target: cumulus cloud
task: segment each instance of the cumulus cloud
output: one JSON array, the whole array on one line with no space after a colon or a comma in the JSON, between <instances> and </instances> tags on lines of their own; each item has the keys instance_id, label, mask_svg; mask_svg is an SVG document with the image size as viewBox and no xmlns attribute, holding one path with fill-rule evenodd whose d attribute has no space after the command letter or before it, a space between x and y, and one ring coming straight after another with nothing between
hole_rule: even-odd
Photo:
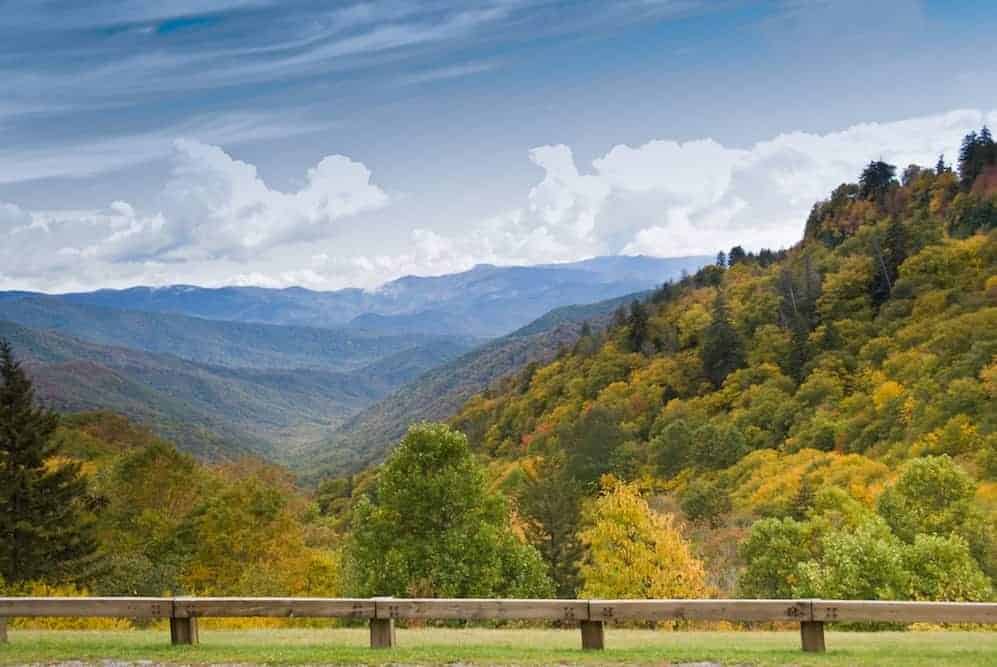
<instances>
[{"instance_id":1,"label":"cumulus cloud","mask_svg":"<svg viewBox=\"0 0 997 667\"><path fill-rule=\"evenodd\" d=\"M801 132L787 133L745 148L727 147L711 139L682 142L655 140L637 147L618 145L592 162L590 171L580 170L568 146L544 146L531 151L531 159L546 171L543 180L530 191L526 206L506 216L501 224L482 223L477 232L489 239L487 244L477 238L464 241L469 248L486 246L494 257L532 261L617 253L666 255L711 253L738 243L751 248L788 246L798 240L810 206L841 182L855 180L862 167L872 159L884 159L903 167L912 162L930 166L943 151L952 159L964 133L986 121L986 115L976 110L963 110L888 123L867 123L823 135ZM530 236L536 243L524 242Z\"/></svg>"},{"instance_id":2,"label":"cumulus cloud","mask_svg":"<svg viewBox=\"0 0 997 667\"><path fill-rule=\"evenodd\" d=\"M912 162L930 166L943 151L952 161L964 133L986 122L997 125L997 112L962 110L886 123L868 123L825 134L792 132L745 147L725 146L709 138L688 141L656 140L637 146L620 145L582 166L567 145L539 146L527 156L544 174L517 202L454 231L435 226L432 220L409 220L404 204L390 201L365 165L340 155L328 156L308 171L301 189L283 193L264 182L254 165L235 159L217 146L185 140L175 142L174 167L155 208L146 211L120 200L99 211L27 211L13 204L0 204L0 287L89 288L107 284L192 282L335 288L349 285L369 287L405 274L439 274L467 269L477 263L516 264L570 261L601 254L706 255L737 244L753 249L787 247L799 239L810 206L843 181L853 181L868 160L883 159L903 167ZM360 214L372 215L387 236L361 233L351 219Z\"/></svg>"},{"instance_id":3,"label":"cumulus cloud","mask_svg":"<svg viewBox=\"0 0 997 667\"><path fill-rule=\"evenodd\" d=\"M120 273L128 275L141 265L146 276L151 266L174 282L183 275L183 268L165 271L167 267L229 259L242 262L265 261L268 252L282 245L337 235L337 224L344 218L385 206L389 196L371 181L371 173L364 165L341 155L327 156L307 172L305 185L296 192L282 192L266 185L253 165L234 159L217 146L182 139L176 140L173 171L161 194L161 210L143 214L127 201L113 201L104 210L88 211L63 210L28 212L13 204L0 204L0 253L7 282L35 282L40 285L65 284L78 277Z\"/></svg>"},{"instance_id":4,"label":"cumulus cloud","mask_svg":"<svg viewBox=\"0 0 997 667\"><path fill-rule=\"evenodd\" d=\"M297 192L285 193L272 189L259 177L255 166L232 158L219 147L180 139L176 144L177 158L172 177L164 192L165 208L169 222L165 239L178 250L170 253L184 257L211 258L228 257L249 258L261 250L284 243L314 239L335 233L333 222L352 215L384 206L388 199L386 193L371 182L371 173L365 166L342 155L327 156L307 172L306 185Z\"/></svg>"}]
</instances>

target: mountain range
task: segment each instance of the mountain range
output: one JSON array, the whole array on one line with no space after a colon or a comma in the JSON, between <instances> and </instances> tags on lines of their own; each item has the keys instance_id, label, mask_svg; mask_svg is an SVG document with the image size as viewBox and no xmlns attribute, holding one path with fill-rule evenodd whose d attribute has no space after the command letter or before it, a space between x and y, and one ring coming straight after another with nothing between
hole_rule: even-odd
<instances>
[{"instance_id":1,"label":"mountain range","mask_svg":"<svg viewBox=\"0 0 997 667\"><path fill-rule=\"evenodd\" d=\"M583 319L608 320L609 313L630 296L700 268L711 258L604 257L568 264L521 267L478 266L462 273L433 277L405 277L373 290L348 289L326 292L289 288L167 286L59 294L19 291L0 292L0 336L10 339L36 381L39 398L60 411L113 410L143 422L189 451L212 460L251 454L286 463L313 476L315 470L347 471L380 457L413 420L449 418L467 397L532 361L547 361L562 346L573 341Z\"/></svg>"}]
</instances>

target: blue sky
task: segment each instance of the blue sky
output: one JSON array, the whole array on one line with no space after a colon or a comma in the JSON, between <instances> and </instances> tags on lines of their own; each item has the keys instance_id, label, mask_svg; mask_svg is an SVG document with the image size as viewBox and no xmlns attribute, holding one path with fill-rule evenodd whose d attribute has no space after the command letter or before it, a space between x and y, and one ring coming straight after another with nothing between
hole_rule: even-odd
<instances>
[{"instance_id":1,"label":"blue sky","mask_svg":"<svg viewBox=\"0 0 997 667\"><path fill-rule=\"evenodd\" d=\"M225 0L37 2L0 1L0 132L0 287L55 290L165 283L370 286L407 273L433 274L465 269L477 262L522 263L571 260L602 253L691 254L742 244L750 247L790 245L798 239L809 205L872 158L933 163L939 151L954 156L960 135L984 122L996 124L997 88L992 71L997 4L991 2L655 0L604 2L538 0L335 2Z\"/></svg>"}]
</instances>

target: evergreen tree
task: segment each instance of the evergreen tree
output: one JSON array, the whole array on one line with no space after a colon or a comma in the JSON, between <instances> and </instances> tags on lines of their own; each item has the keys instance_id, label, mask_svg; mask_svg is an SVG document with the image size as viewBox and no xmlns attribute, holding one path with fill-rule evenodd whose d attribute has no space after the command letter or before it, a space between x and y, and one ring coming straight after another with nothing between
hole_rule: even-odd
<instances>
[{"instance_id":1,"label":"evergreen tree","mask_svg":"<svg viewBox=\"0 0 997 667\"><path fill-rule=\"evenodd\" d=\"M81 477L79 464L50 465L59 447L52 437L59 421L54 413L35 406L32 384L14 356L10 343L0 338L0 577L8 582L35 580L55 581L77 579L81 573L79 565L94 553L96 548L91 521L84 512L87 493L86 480Z\"/></svg>"},{"instance_id":2,"label":"evergreen tree","mask_svg":"<svg viewBox=\"0 0 997 667\"><path fill-rule=\"evenodd\" d=\"M717 253L716 261L716 265L720 268L727 268L728 264L728 259L726 254L722 251Z\"/></svg>"},{"instance_id":3,"label":"evergreen tree","mask_svg":"<svg viewBox=\"0 0 997 667\"><path fill-rule=\"evenodd\" d=\"M978 175L980 167L979 139L975 131L972 131L964 136L960 149L959 156L959 167L960 181L961 185L964 190L969 190Z\"/></svg>"},{"instance_id":4,"label":"evergreen tree","mask_svg":"<svg viewBox=\"0 0 997 667\"><path fill-rule=\"evenodd\" d=\"M949 171L949 167L945 164L944 158L944 154L940 154L937 162L935 168L936 175L940 175L948 171Z\"/></svg>"},{"instance_id":5,"label":"evergreen tree","mask_svg":"<svg viewBox=\"0 0 997 667\"><path fill-rule=\"evenodd\" d=\"M578 564L582 556L582 549L577 534L580 525L581 501L584 495L582 485L566 473L560 456L550 456L544 458L532 474L528 475L517 498L517 509L526 521L525 532L530 543L540 552L547 564L558 597L574 598L579 588Z\"/></svg>"},{"instance_id":6,"label":"evergreen tree","mask_svg":"<svg viewBox=\"0 0 997 667\"><path fill-rule=\"evenodd\" d=\"M707 376L716 387L720 387L729 373L746 365L742 342L730 319L722 293L718 292L714 303L711 323L704 332L701 355L704 370Z\"/></svg>"},{"instance_id":7,"label":"evergreen tree","mask_svg":"<svg viewBox=\"0 0 997 667\"><path fill-rule=\"evenodd\" d=\"M981 130L979 136L979 143L984 146L989 146L994 144L991 132L988 127L984 125Z\"/></svg>"},{"instance_id":8,"label":"evergreen tree","mask_svg":"<svg viewBox=\"0 0 997 667\"><path fill-rule=\"evenodd\" d=\"M746 251L739 245L738 245L731 248L728 257L728 265L733 266L746 258Z\"/></svg>"},{"instance_id":9,"label":"evergreen tree","mask_svg":"<svg viewBox=\"0 0 997 667\"><path fill-rule=\"evenodd\" d=\"M887 227L884 240L880 242L878 238L873 237L873 249L875 257L876 269L874 273L871 291L873 302L877 306L885 302L889 297L899 275L899 267L906 260L908 253L908 242L906 229L900 221L895 219Z\"/></svg>"},{"instance_id":10,"label":"evergreen tree","mask_svg":"<svg viewBox=\"0 0 997 667\"><path fill-rule=\"evenodd\" d=\"M635 352L641 352L645 343L648 339L648 327L649 315L647 307L636 298L631 304L629 315L627 319L628 335L628 340L630 345L630 349Z\"/></svg>"},{"instance_id":11,"label":"evergreen tree","mask_svg":"<svg viewBox=\"0 0 997 667\"><path fill-rule=\"evenodd\" d=\"M859 182L860 188L859 194L861 198L880 200L895 182L896 170L895 166L881 160L870 162L860 176Z\"/></svg>"}]
</instances>

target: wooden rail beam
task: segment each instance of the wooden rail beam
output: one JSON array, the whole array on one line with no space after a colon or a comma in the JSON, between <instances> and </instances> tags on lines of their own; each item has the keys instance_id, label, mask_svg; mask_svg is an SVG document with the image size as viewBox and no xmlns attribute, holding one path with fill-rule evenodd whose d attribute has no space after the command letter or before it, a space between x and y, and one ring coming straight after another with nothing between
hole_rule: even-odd
<instances>
[{"instance_id":1,"label":"wooden rail beam","mask_svg":"<svg viewBox=\"0 0 997 667\"><path fill-rule=\"evenodd\" d=\"M589 614L592 620L614 621L715 620L754 621L811 621L812 606L810 601L802 600L710 600L677 599L669 600L590 600Z\"/></svg>"},{"instance_id":2,"label":"wooden rail beam","mask_svg":"<svg viewBox=\"0 0 997 667\"><path fill-rule=\"evenodd\" d=\"M376 603L376 618L409 619L507 620L548 620L571 621L589 620L589 603L583 600L529 599L450 599L428 598L419 599L377 598Z\"/></svg>"},{"instance_id":3,"label":"wooden rail beam","mask_svg":"<svg viewBox=\"0 0 997 667\"><path fill-rule=\"evenodd\" d=\"M881 601L827 600L813 600L813 620L831 622L848 622L853 621L907 623L921 622L942 623L997 624L997 603Z\"/></svg>"},{"instance_id":4,"label":"wooden rail beam","mask_svg":"<svg viewBox=\"0 0 997 667\"><path fill-rule=\"evenodd\" d=\"M271 597L249 598L226 598L180 597L173 600L173 616L181 618L190 617L248 617L295 618L370 618L374 617L375 601L368 599L338 598L283 598Z\"/></svg>"},{"instance_id":5,"label":"wooden rail beam","mask_svg":"<svg viewBox=\"0 0 997 667\"><path fill-rule=\"evenodd\" d=\"M71 597L2 597L0 601L0 617L107 617L130 618L169 618L172 614L172 598L110 597L91 597L87 598Z\"/></svg>"},{"instance_id":6,"label":"wooden rail beam","mask_svg":"<svg viewBox=\"0 0 997 667\"><path fill-rule=\"evenodd\" d=\"M396 644L394 619L533 620L578 622L584 650L603 650L606 621L714 620L799 622L802 648L806 652L825 651L824 626L827 622L870 621L900 623L924 622L944 623L997 624L997 603L913 602L821 600L590 600L433 599L234 598L22 598L0 597L0 643L7 640L7 620L12 617L87 617L170 618L171 641L175 644L196 644L198 640L198 617L324 617L370 619L371 647L390 647Z\"/></svg>"}]
</instances>

